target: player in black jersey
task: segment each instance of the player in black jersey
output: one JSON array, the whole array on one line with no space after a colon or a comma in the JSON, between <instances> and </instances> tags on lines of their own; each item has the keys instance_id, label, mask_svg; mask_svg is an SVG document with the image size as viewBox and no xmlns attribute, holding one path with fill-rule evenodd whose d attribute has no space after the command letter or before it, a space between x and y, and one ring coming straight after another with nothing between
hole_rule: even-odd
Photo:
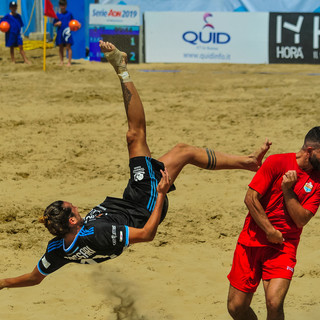
<instances>
[{"instance_id":1,"label":"player in black jersey","mask_svg":"<svg viewBox=\"0 0 320 320\"><path fill-rule=\"evenodd\" d=\"M46 251L32 272L14 278L0 279L0 288L30 286L38 284L48 275L68 263L74 262L83 264L98 263L119 256L128 245L133 243L151 241L155 236L158 225L164 218L168 209L167 192L175 189L173 183L185 165L191 164L207 170L230 169L242 169L256 171L261 164L262 159L272 143L267 140L258 151L248 156L236 156L222 153L209 149L200 148L184 144L179 144L157 160L151 158L151 154L146 141L146 126L143 105L127 70L127 55L114 47L112 43L100 41L101 50L105 53L107 59L113 66L120 80L128 124L127 141L129 156L130 178L122 199L107 197L104 202L92 209L84 219L79 214L77 207L66 201L56 201L47 207L41 220L55 238L49 241Z\"/></svg>"}]
</instances>

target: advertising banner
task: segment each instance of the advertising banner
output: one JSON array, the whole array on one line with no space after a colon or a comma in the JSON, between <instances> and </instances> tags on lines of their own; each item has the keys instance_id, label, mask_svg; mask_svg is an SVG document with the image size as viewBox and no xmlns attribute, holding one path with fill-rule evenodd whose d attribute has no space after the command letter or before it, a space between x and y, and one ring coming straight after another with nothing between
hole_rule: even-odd
<instances>
[{"instance_id":1,"label":"advertising banner","mask_svg":"<svg viewBox=\"0 0 320 320\"><path fill-rule=\"evenodd\" d=\"M269 13L231 13L217 12L213 13L207 12L146 12L144 17L145 19L145 56L146 62L176 62L199 63L268 63L268 29Z\"/></svg>"},{"instance_id":2,"label":"advertising banner","mask_svg":"<svg viewBox=\"0 0 320 320\"><path fill-rule=\"evenodd\" d=\"M140 26L140 14L139 7L135 6L112 5L90 4L89 13L89 24L98 25L113 25Z\"/></svg>"},{"instance_id":3,"label":"advertising banner","mask_svg":"<svg viewBox=\"0 0 320 320\"><path fill-rule=\"evenodd\" d=\"M269 32L269 63L312 63L316 64L320 63L320 51L319 47L320 37L320 14L308 13L270 13Z\"/></svg>"},{"instance_id":4,"label":"advertising banner","mask_svg":"<svg viewBox=\"0 0 320 320\"><path fill-rule=\"evenodd\" d=\"M101 51L99 45L99 40L107 41L111 42L121 50L127 53L129 62L134 63L139 63L139 51L140 28L139 24L140 18L139 7L133 6L101 5L97 4L90 4L89 25L89 59L95 61L106 61L104 54Z\"/></svg>"}]
</instances>

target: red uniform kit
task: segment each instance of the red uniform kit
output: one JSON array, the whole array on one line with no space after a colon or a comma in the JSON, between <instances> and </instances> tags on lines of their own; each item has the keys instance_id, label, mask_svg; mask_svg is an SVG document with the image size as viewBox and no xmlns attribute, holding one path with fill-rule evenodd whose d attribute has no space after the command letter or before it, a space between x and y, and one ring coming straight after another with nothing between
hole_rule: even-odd
<instances>
[{"instance_id":1,"label":"red uniform kit","mask_svg":"<svg viewBox=\"0 0 320 320\"><path fill-rule=\"evenodd\" d=\"M282 245L270 243L267 239L265 232L256 224L249 212L245 220L243 229L239 237L237 246L234 257L232 269L228 277L232 286L244 292L254 292L259 284L261 278L267 280L274 278L282 278L291 279L296 261L296 252L299 242L302 229L297 227L286 209L281 185L283 175L290 170L296 170L298 179L293 188L300 204L306 209L314 214L317 212L320 202L320 172L315 170L308 171L304 171L298 166L295 153L279 154L268 157L254 177L249 186L261 195L260 201L270 222L275 228L281 232L285 240Z\"/></svg>"}]
</instances>

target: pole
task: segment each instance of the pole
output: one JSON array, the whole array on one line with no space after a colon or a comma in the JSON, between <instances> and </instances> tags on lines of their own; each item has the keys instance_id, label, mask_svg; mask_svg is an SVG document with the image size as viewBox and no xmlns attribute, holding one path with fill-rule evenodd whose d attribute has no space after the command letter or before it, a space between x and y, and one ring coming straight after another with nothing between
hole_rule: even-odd
<instances>
[{"instance_id":1,"label":"pole","mask_svg":"<svg viewBox=\"0 0 320 320\"><path fill-rule=\"evenodd\" d=\"M43 50L43 71L46 71L46 36L47 20L47 16L44 16L44 33Z\"/></svg>"}]
</instances>

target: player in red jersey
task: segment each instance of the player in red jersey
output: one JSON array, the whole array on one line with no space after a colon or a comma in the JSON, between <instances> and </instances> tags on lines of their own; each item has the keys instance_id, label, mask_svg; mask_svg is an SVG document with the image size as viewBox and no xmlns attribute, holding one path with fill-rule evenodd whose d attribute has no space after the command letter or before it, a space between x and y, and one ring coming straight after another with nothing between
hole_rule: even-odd
<instances>
[{"instance_id":1,"label":"player in red jersey","mask_svg":"<svg viewBox=\"0 0 320 320\"><path fill-rule=\"evenodd\" d=\"M253 295L262 278L265 292L267 311L267 320L284 320L284 312L283 308L284 300L290 285L296 262L296 253L302 229L317 212L320 202L320 126L310 130L305 137L304 144L299 153L280 154L269 156L258 171L249 185L249 189L245 198L245 203L249 210L235 250L232 268L228 277L230 284L228 299L228 310L233 319L240 320L254 320L258 319L256 315L250 306Z\"/></svg>"}]
</instances>

